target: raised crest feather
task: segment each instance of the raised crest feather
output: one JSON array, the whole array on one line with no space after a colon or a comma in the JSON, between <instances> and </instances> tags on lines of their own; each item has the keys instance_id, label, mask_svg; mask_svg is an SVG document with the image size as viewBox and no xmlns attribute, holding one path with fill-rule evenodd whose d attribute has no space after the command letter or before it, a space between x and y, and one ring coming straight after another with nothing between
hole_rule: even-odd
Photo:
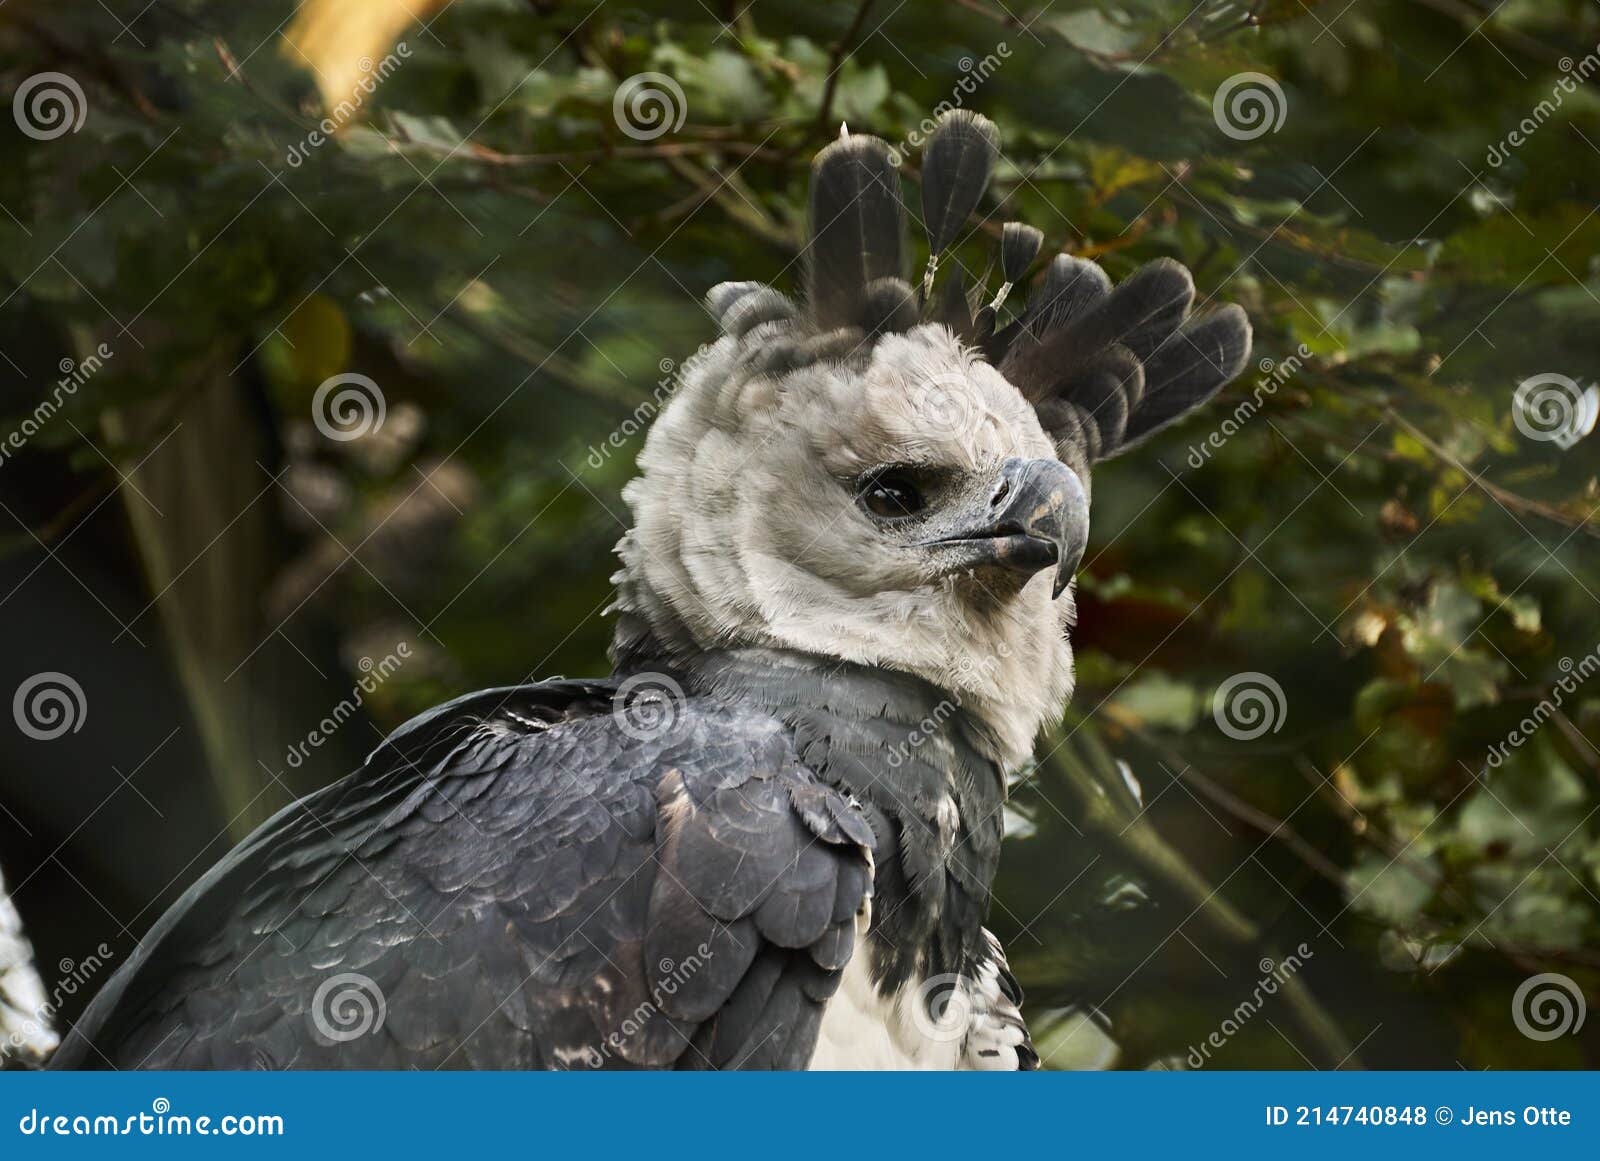
<instances>
[{"instance_id":1,"label":"raised crest feather","mask_svg":"<svg viewBox=\"0 0 1600 1161\"><path fill-rule=\"evenodd\" d=\"M930 259L924 281L925 297L930 290L940 256L954 243L961 229L979 203L987 187L999 152L999 135L995 125L986 118L964 109L946 114L937 125L926 146L922 160L922 202L924 222L930 245Z\"/></svg>"},{"instance_id":2,"label":"raised crest feather","mask_svg":"<svg viewBox=\"0 0 1600 1161\"><path fill-rule=\"evenodd\" d=\"M814 319L820 329L863 325L868 285L882 278L904 278L904 214L899 178L888 146L878 138L862 135L844 136L822 150L813 163L809 207L810 236L806 254L807 298Z\"/></svg>"},{"instance_id":3,"label":"raised crest feather","mask_svg":"<svg viewBox=\"0 0 1600 1161\"><path fill-rule=\"evenodd\" d=\"M1066 461L1087 466L1153 434L1213 396L1248 360L1251 332L1245 313L1234 306L1194 317L1195 286L1187 268L1163 257L1138 268L1116 287L1098 263L1063 253L1052 257L1025 304L1003 318L1001 310L1022 285L1045 245L1045 233L1022 221L1007 221L1001 227L1000 286L991 299L984 290L988 278L953 261L942 288L936 286L941 257L948 258L985 192L999 156L1000 132L985 117L960 109L943 117L926 144L921 161L922 206L929 246L928 267L919 288L909 284L905 216L895 151L879 138L840 129L840 137L819 153L812 167L804 310L759 284L728 284L709 295L708 304L727 332L772 346L760 362L787 369L813 359L853 357L885 334L909 332L922 323L940 323L999 370L1029 400Z\"/></svg>"}]
</instances>

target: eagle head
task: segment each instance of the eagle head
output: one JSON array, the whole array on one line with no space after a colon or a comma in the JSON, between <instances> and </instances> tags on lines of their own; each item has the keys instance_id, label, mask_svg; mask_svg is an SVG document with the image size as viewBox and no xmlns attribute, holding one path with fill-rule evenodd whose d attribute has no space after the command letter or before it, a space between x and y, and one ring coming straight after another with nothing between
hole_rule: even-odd
<instances>
[{"instance_id":1,"label":"eagle head","mask_svg":"<svg viewBox=\"0 0 1600 1161\"><path fill-rule=\"evenodd\" d=\"M998 763L1009 769L1026 759L1037 731L1057 716L1072 687L1073 577L1088 542L1090 465L1147 436L1211 397L1248 358L1251 330L1238 307L1192 317L1193 283L1183 266L1158 259L1115 287L1095 263L1055 255L1026 305L1002 320L1004 300L1035 264L1044 235L1018 222L1002 226L1002 287L990 303L972 291L951 251L978 205L998 154L998 134L986 119L960 111L943 118L924 151L920 181L931 259L917 290L905 278L904 205L892 150L873 136L845 136L821 152L813 165L803 305L760 283L724 283L706 301L723 334L680 367L678 386L653 426L625 495L635 522L619 546L617 654L675 657L728 648L775 648L910 673L938 686L989 728ZM941 258L955 267L935 289Z\"/></svg>"}]
</instances>

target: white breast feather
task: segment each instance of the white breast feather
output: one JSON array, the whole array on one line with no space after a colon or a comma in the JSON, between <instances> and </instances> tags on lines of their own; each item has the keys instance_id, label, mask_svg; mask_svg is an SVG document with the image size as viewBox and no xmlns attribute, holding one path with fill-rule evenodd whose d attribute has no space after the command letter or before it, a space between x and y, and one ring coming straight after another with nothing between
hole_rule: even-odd
<instances>
[{"instance_id":1,"label":"white breast feather","mask_svg":"<svg viewBox=\"0 0 1600 1161\"><path fill-rule=\"evenodd\" d=\"M810 1070L1017 1070L1026 1032L1020 1012L1001 990L999 965L1004 962L997 940L985 932L993 956L976 962L971 974L955 980L917 980L888 995L881 993L867 970L871 952L865 939L858 942L858 950L844 970L839 988L824 1011ZM931 1014L926 1001L930 993L938 997Z\"/></svg>"}]
</instances>

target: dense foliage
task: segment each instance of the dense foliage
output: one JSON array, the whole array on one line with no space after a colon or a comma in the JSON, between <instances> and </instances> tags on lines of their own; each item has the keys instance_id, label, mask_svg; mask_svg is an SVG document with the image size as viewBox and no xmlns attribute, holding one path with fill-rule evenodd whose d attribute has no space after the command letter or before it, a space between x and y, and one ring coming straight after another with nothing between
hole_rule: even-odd
<instances>
[{"instance_id":1,"label":"dense foliage","mask_svg":"<svg viewBox=\"0 0 1600 1161\"><path fill-rule=\"evenodd\" d=\"M455 691L604 666L610 549L627 517L618 494L675 366L712 332L698 298L724 278L793 279L809 155L844 123L896 142L914 179L919 135L941 104L975 106L1002 125L1001 200L961 250L980 274L1007 215L1047 227L1046 250L1096 256L1116 278L1162 254L1192 266L1203 297L1243 303L1257 330L1256 366L1208 412L1097 473L1094 539L1080 587L1079 688L1066 723L1019 785L993 923L1010 947L1047 1060L1057 1065L1566 1067L1595 1061L1596 1028L1543 1041L1519 1033L1512 998L1525 979L1549 971L1600 997L1600 496L1589 384L1600 345L1600 9L1586 0L1131 0L682 3L474 0L311 4L294 24L289 4L9 2L0 11L0 71L8 98L41 72L64 73L83 93L81 127L6 133L0 173L0 364L5 506L7 691L41 668L73 674L87 693L86 728L60 741L6 746L0 855L48 964L116 933L124 951L182 885L278 804L347 770L381 731ZM326 382L363 375L382 392L384 423L357 440L328 437ZM647 71L666 108L627 103L618 85ZM1545 411L1518 384L1546 375Z\"/></svg>"}]
</instances>

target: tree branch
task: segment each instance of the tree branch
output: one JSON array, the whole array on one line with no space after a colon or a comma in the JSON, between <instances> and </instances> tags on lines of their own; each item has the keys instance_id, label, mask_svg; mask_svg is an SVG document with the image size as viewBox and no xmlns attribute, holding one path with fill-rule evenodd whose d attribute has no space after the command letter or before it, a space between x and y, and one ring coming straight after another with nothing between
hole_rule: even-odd
<instances>
[{"instance_id":1,"label":"tree branch","mask_svg":"<svg viewBox=\"0 0 1600 1161\"><path fill-rule=\"evenodd\" d=\"M831 132L831 117L839 76L844 63L853 49L854 43L859 36L867 16L875 0L861 0L852 23L841 38L833 44L830 55L830 65L819 105L817 122L819 130L825 134Z\"/></svg>"},{"instance_id":2,"label":"tree branch","mask_svg":"<svg viewBox=\"0 0 1600 1161\"><path fill-rule=\"evenodd\" d=\"M1461 472L1477 487L1510 512L1542 518L1576 530L1600 540L1600 523L1593 519L1595 512L1600 510L1600 504L1580 519L1552 505L1521 496L1493 483L1480 474L1475 472L1410 421L1391 408L1385 408L1384 416L1403 429L1433 454Z\"/></svg>"}]
</instances>

